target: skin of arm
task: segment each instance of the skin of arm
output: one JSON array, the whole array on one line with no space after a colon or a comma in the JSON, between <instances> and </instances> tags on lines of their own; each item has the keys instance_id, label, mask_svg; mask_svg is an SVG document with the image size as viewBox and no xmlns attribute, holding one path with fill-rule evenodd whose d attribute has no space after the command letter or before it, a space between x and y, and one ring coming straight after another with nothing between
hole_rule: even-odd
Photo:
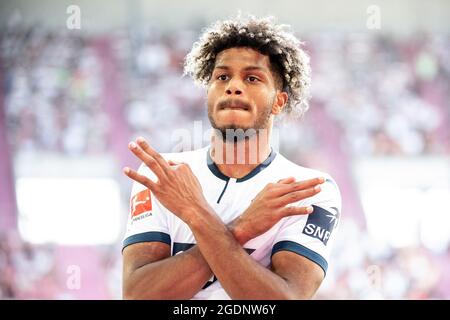
<instances>
[{"instance_id":1,"label":"skin of arm","mask_svg":"<svg viewBox=\"0 0 450 320\"><path fill-rule=\"evenodd\" d=\"M273 256L271 269L267 269L256 261L246 252L230 230L223 223L214 212L206 209L199 215L198 211L202 209L196 209L198 220L193 221L190 225L201 253L229 296L233 299L255 299L259 300L276 299L302 299L311 298L324 278L324 273L318 265L301 256L294 253L284 251L278 252ZM205 224L209 228L204 228Z\"/></svg>"},{"instance_id":2,"label":"skin of arm","mask_svg":"<svg viewBox=\"0 0 450 320\"><path fill-rule=\"evenodd\" d=\"M207 263L204 259L197 246L171 257L170 254L170 245L160 242L145 242L131 245L125 248L123 252L124 267L123 270L123 297L126 299L190 299L199 291L212 276L212 272Z\"/></svg>"},{"instance_id":3,"label":"skin of arm","mask_svg":"<svg viewBox=\"0 0 450 320\"><path fill-rule=\"evenodd\" d=\"M124 299L188 299L193 297L211 277L214 273L232 299L289 299L310 298L318 288L324 276L322 268L302 256L286 251L277 252L272 258L270 269L265 268L250 257L241 246L246 242L265 232L285 216L311 213L311 207L286 207L289 204L314 195L320 191L319 184L324 182L323 177L297 183L293 178L282 179L277 183L270 183L260 192L246 211L234 221L227 225L223 223L203 197L200 185L187 164L168 163L142 139L138 139L137 144L129 148L156 173L161 182L159 186L140 175L136 171L126 168L125 173L132 179L141 183L151 189L162 203L189 225L197 241L197 245L178 255L170 257L170 245L158 242L142 243L131 245L124 249L123 294ZM179 199L174 199L173 194L184 195ZM191 190L189 194L179 192L182 190ZM182 206L186 200L191 206Z\"/></svg>"}]
</instances>

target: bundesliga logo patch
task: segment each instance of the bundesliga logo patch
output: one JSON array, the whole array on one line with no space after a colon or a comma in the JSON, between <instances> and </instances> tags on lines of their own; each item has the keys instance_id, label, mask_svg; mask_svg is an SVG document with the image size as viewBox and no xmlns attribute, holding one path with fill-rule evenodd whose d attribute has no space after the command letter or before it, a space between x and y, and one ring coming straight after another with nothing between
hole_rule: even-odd
<instances>
[{"instance_id":1,"label":"bundesliga logo patch","mask_svg":"<svg viewBox=\"0 0 450 320\"><path fill-rule=\"evenodd\" d=\"M142 191L133 196L131 200L131 207L130 209L132 218L134 218L146 212L150 212L152 209L152 204L151 200L150 191L149 189L146 189Z\"/></svg>"},{"instance_id":2,"label":"bundesliga logo patch","mask_svg":"<svg viewBox=\"0 0 450 320\"><path fill-rule=\"evenodd\" d=\"M314 209L313 213L309 214L306 224L303 230L303 233L309 236L319 239L325 246L327 243L333 230L334 230L338 223L340 214L336 208L332 208L337 212L333 213L322 208L317 206L312 205Z\"/></svg>"}]
</instances>

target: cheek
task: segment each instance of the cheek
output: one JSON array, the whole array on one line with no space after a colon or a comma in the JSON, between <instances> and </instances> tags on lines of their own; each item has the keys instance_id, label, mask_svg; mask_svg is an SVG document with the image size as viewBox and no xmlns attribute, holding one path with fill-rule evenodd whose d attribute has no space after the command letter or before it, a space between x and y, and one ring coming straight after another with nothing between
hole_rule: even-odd
<instances>
[{"instance_id":1,"label":"cheek","mask_svg":"<svg viewBox=\"0 0 450 320\"><path fill-rule=\"evenodd\" d=\"M264 89L265 90L258 90L253 96L258 106L263 107L268 107L270 104L270 107L272 107L274 100L275 95L272 91Z\"/></svg>"},{"instance_id":2,"label":"cheek","mask_svg":"<svg viewBox=\"0 0 450 320\"><path fill-rule=\"evenodd\" d=\"M209 110L212 110L213 106L214 106L215 100L213 93L210 91L208 91L207 94L207 106Z\"/></svg>"},{"instance_id":3,"label":"cheek","mask_svg":"<svg viewBox=\"0 0 450 320\"><path fill-rule=\"evenodd\" d=\"M216 85L213 84L209 86L207 90L207 101L208 107L210 107L212 108L219 97L219 91Z\"/></svg>"}]
</instances>

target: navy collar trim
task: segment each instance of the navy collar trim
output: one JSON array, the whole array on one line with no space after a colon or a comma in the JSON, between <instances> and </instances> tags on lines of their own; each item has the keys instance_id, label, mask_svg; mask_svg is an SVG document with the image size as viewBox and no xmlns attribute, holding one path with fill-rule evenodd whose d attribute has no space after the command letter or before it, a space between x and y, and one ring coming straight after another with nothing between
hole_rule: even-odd
<instances>
[{"instance_id":1,"label":"navy collar trim","mask_svg":"<svg viewBox=\"0 0 450 320\"><path fill-rule=\"evenodd\" d=\"M250 172L242 178L238 178L237 177L236 182L243 182L253 177L260 172L269 166L275 158L277 154L278 153L273 150L271 147L271 151L268 157L261 163ZM217 177L225 181L227 181L231 178L222 173L214 162L210 154L211 147L210 146L207 150L207 165L211 172Z\"/></svg>"}]
</instances>

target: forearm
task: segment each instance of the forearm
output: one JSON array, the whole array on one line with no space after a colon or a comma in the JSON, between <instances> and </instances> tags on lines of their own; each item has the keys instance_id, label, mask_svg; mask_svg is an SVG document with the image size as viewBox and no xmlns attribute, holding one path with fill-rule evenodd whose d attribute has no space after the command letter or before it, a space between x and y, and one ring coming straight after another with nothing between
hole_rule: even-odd
<instances>
[{"instance_id":1,"label":"forearm","mask_svg":"<svg viewBox=\"0 0 450 320\"><path fill-rule=\"evenodd\" d=\"M232 299L288 299L294 297L288 283L284 279L258 263L248 255L241 245L251 239L246 239L232 232L219 218L211 209L205 209L202 213L197 215L197 219L191 223L190 227L193 232L202 255L215 275L221 283L222 286Z\"/></svg>"},{"instance_id":2,"label":"forearm","mask_svg":"<svg viewBox=\"0 0 450 320\"><path fill-rule=\"evenodd\" d=\"M124 285L124 297L132 299L189 299L199 292L207 282L213 275L211 269L196 244L188 250L177 255L147 264L132 271ZM244 244L247 240L244 235L236 230L234 225L230 223L228 227L230 231L237 240Z\"/></svg>"},{"instance_id":3,"label":"forearm","mask_svg":"<svg viewBox=\"0 0 450 320\"><path fill-rule=\"evenodd\" d=\"M124 285L124 298L129 299L189 299L199 292L206 283L212 276L212 272L197 246L195 246L186 251L171 257L150 263L136 269L127 278L126 285Z\"/></svg>"}]
</instances>

